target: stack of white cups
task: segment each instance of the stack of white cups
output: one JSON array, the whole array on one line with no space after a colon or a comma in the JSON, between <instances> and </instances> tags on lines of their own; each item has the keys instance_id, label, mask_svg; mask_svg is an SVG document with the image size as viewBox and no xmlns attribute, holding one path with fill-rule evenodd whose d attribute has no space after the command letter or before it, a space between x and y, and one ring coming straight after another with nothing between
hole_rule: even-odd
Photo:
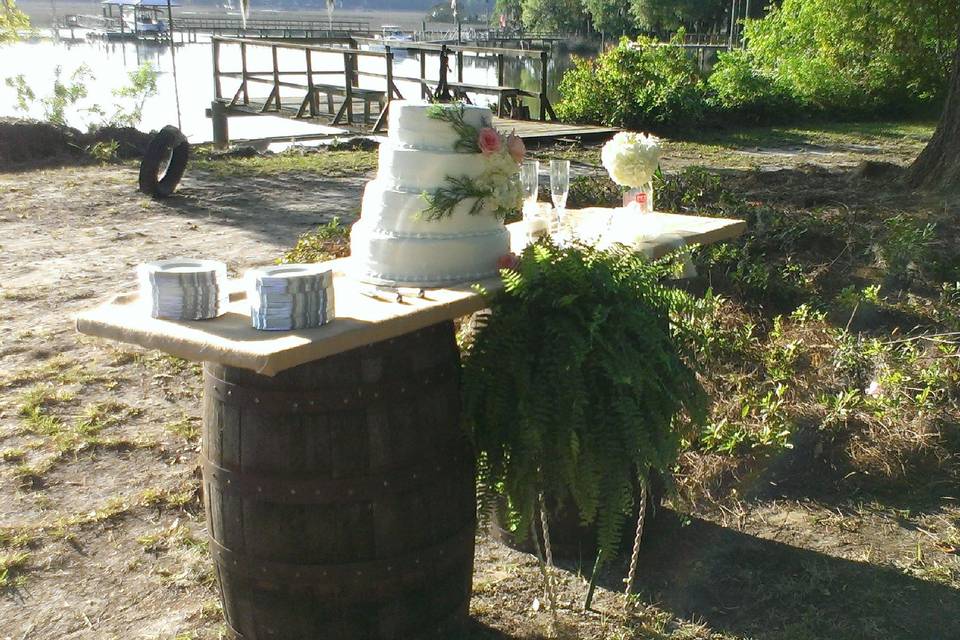
<instances>
[{"instance_id":1,"label":"stack of white cups","mask_svg":"<svg viewBox=\"0 0 960 640\"><path fill-rule=\"evenodd\" d=\"M251 325L257 330L287 330L317 327L330 322L334 317L334 301L333 274L331 270L322 268L318 265L304 264L291 264L251 270L247 274L248 299L251 305Z\"/></svg>"},{"instance_id":2,"label":"stack of white cups","mask_svg":"<svg viewBox=\"0 0 960 640\"><path fill-rule=\"evenodd\" d=\"M155 318L186 320L198 320L214 318L224 314L229 301L226 264L210 260L172 259L140 264L137 269L141 299L149 306L151 316Z\"/></svg>"}]
</instances>

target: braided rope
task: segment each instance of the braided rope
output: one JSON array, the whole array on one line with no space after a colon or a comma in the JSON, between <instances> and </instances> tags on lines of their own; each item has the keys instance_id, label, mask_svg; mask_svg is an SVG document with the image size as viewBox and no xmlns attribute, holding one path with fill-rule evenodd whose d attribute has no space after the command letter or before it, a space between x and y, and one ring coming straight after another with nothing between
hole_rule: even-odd
<instances>
[{"instance_id":1,"label":"braided rope","mask_svg":"<svg viewBox=\"0 0 960 640\"><path fill-rule=\"evenodd\" d=\"M547 515L543 493L539 493L541 527L543 535L546 560L547 566L554 567L552 548Z\"/></svg>"},{"instance_id":2,"label":"braided rope","mask_svg":"<svg viewBox=\"0 0 960 640\"><path fill-rule=\"evenodd\" d=\"M625 594L630 595L634 581L637 567L641 541L643 533L646 509L647 497L647 485L645 477L640 476L640 507L635 536L628 573L624 583L626 583Z\"/></svg>"},{"instance_id":3,"label":"braided rope","mask_svg":"<svg viewBox=\"0 0 960 640\"><path fill-rule=\"evenodd\" d=\"M531 519L530 524L531 532L542 580L548 601L548 605L551 615L552 632L555 631L557 624L556 600L552 582L547 569L539 541L539 537L536 528L535 520Z\"/></svg>"}]
</instances>

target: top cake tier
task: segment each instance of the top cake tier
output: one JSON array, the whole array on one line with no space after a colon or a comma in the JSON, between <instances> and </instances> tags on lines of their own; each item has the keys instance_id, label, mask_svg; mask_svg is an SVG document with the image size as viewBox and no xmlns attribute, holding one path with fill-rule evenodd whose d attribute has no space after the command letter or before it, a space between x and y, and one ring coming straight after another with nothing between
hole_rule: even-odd
<instances>
[{"instance_id":1,"label":"top cake tier","mask_svg":"<svg viewBox=\"0 0 960 640\"><path fill-rule=\"evenodd\" d=\"M479 128L492 127L492 113L489 108L463 104L435 105L423 102L397 100L390 103L388 125L389 137L395 144L418 149L452 151L460 136L450 123L430 117L427 109L438 107L463 109L464 123Z\"/></svg>"}]
</instances>

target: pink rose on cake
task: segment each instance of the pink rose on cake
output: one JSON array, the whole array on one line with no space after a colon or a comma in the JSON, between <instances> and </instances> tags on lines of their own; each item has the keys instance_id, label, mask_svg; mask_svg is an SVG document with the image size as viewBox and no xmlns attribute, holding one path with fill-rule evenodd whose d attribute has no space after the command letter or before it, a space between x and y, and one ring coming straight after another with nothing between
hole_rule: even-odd
<instances>
[{"instance_id":1,"label":"pink rose on cake","mask_svg":"<svg viewBox=\"0 0 960 640\"><path fill-rule=\"evenodd\" d=\"M522 139L514 133L511 133L507 138L506 143L507 149L510 155L517 164L521 163L525 156L526 149Z\"/></svg>"},{"instance_id":2,"label":"pink rose on cake","mask_svg":"<svg viewBox=\"0 0 960 640\"><path fill-rule=\"evenodd\" d=\"M495 129L488 127L484 127L479 130L478 135L478 145L482 153L486 155L498 152L501 147L501 139L500 135Z\"/></svg>"}]
</instances>

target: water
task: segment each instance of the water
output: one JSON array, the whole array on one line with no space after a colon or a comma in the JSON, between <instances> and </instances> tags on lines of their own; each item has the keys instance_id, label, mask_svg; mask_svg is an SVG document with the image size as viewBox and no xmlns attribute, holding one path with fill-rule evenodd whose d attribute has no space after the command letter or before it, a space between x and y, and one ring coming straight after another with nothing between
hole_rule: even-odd
<instances>
[{"instance_id":1,"label":"water","mask_svg":"<svg viewBox=\"0 0 960 640\"><path fill-rule=\"evenodd\" d=\"M75 42L45 40L0 45L0 54L4 62L0 71L0 79L22 74L39 99L52 93L55 67L62 66L62 78L66 79L83 64L91 69L93 77L85 82L88 95L68 113L69 124L82 129L99 122L99 118L87 110L97 104L111 114L118 100L112 92L128 83L127 74L147 62L158 71L158 93L144 104L140 130L154 130L168 124L178 125L172 61L168 45L145 42L105 42L96 40ZM180 128L193 143L212 140L212 126L205 113L214 97L211 47L208 41L178 45L175 51L180 108ZM231 140L306 135L334 131L328 127L271 116L229 118ZM540 61L535 58L506 58L505 84L538 93ZM464 55L464 82L496 85L496 58ZM16 109L16 91L0 82L0 116L43 118L43 109L37 104L26 114ZM571 65L569 55L554 52L549 63L548 96L555 102L558 76ZM271 66L269 48L249 47L248 52L248 71L269 70ZM341 54L314 54L313 70L343 70ZM413 56L396 60L394 72L397 76L419 76L419 61ZM220 63L222 70L239 70L239 46L224 46ZM302 52L280 51L280 69L303 70ZM397 80L397 87L405 98L420 98L419 83ZM360 70L384 73L382 60L361 57ZM264 98L270 90L269 85L250 83L251 98ZM439 69L438 57L430 56L427 62L427 77L436 79ZM231 98L238 85L238 80L224 78L223 95ZM385 81L373 78L361 78L361 87L382 88ZM296 89L282 90L284 100L298 98ZM456 57L451 56L450 80L456 79ZM526 99L533 114L538 113L537 99ZM479 103L491 101L492 96L477 95ZM305 79L292 76L290 82L305 83Z\"/></svg>"}]
</instances>

